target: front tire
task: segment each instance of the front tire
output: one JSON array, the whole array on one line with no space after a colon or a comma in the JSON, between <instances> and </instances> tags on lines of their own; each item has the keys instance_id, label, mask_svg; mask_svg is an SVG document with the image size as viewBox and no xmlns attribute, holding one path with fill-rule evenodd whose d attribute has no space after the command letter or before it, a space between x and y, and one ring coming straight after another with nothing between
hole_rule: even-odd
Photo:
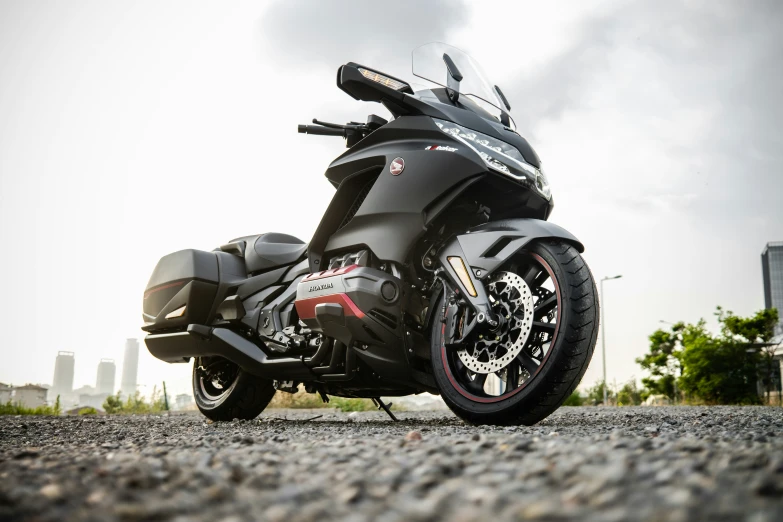
<instances>
[{"instance_id":1,"label":"front tire","mask_svg":"<svg viewBox=\"0 0 783 522\"><path fill-rule=\"evenodd\" d=\"M272 381L260 378L243 371L239 367L227 360L219 357L194 358L193 374L193 389L195 401L202 414L212 421L251 420L258 416L270 402L275 393Z\"/></svg>"},{"instance_id":2,"label":"front tire","mask_svg":"<svg viewBox=\"0 0 783 522\"><path fill-rule=\"evenodd\" d=\"M499 269L489 281L487 291L494 294L493 305L506 318L507 329L491 336L471 334L462 348L444 345L444 321L434 319L431 332L431 350L434 376L445 402L456 415L473 424L515 425L532 425L548 416L561 405L579 384L592 357L598 333L598 300L595 284L589 268L574 247L560 240L546 240L530 245ZM435 317L444 319L449 295L441 295Z\"/></svg>"}]
</instances>

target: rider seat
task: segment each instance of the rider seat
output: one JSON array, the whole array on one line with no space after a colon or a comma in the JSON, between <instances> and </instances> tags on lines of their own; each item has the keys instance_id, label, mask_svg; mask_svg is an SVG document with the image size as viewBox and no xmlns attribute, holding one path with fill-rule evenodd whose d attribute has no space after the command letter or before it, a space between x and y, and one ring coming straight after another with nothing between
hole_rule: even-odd
<instances>
[{"instance_id":1,"label":"rider seat","mask_svg":"<svg viewBox=\"0 0 783 522\"><path fill-rule=\"evenodd\" d=\"M241 237L233 240L227 244L220 247L220 250L234 254L244 258L248 273L262 272L278 267L295 263L305 256L308 244L291 235L279 233L265 233L258 235Z\"/></svg>"}]
</instances>

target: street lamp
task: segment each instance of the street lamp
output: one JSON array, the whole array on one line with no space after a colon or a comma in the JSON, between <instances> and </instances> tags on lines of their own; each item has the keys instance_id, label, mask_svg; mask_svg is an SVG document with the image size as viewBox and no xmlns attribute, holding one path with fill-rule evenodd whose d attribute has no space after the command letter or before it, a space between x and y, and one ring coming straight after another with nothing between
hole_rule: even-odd
<instances>
[{"instance_id":1,"label":"street lamp","mask_svg":"<svg viewBox=\"0 0 783 522\"><path fill-rule=\"evenodd\" d=\"M603 380L604 384L603 389L603 400L604 406L607 405L608 398L607 387L606 362L605 341L605 324L603 292L603 285L604 281L621 278L623 275L617 275L612 277L605 277L600 280L600 299L601 321L602 352L603 366Z\"/></svg>"}]
</instances>

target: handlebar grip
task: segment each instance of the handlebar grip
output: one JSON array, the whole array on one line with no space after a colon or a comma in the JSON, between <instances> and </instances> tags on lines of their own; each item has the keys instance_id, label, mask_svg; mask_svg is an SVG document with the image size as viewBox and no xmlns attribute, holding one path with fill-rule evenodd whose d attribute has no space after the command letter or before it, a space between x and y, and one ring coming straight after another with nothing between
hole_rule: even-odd
<instances>
[{"instance_id":1,"label":"handlebar grip","mask_svg":"<svg viewBox=\"0 0 783 522\"><path fill-rule=\"evenodd\" d=\"M338 136L345 137L345 130L341 129L330 128L314 125L298 125L298 132L301 133L316 135L333 136Z\"/></svg>"}]
</instances>

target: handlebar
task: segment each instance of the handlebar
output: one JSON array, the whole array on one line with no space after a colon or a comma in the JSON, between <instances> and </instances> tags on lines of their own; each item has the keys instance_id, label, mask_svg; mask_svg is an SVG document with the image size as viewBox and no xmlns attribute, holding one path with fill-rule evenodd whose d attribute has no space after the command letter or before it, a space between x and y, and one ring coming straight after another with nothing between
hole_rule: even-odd
<instances>
[{"instance_id":1,"label":"handlebar","mask_svg":"<svg viewBox=\"0 0 783 522\"><path fill-rule=\"evenodd\" d=\"M338 136L345 137L347 132L343 129L325 127L317 125L298 125L298 132L301 133L317 135L334 136Z\"/></svg>"}]
</instances>

